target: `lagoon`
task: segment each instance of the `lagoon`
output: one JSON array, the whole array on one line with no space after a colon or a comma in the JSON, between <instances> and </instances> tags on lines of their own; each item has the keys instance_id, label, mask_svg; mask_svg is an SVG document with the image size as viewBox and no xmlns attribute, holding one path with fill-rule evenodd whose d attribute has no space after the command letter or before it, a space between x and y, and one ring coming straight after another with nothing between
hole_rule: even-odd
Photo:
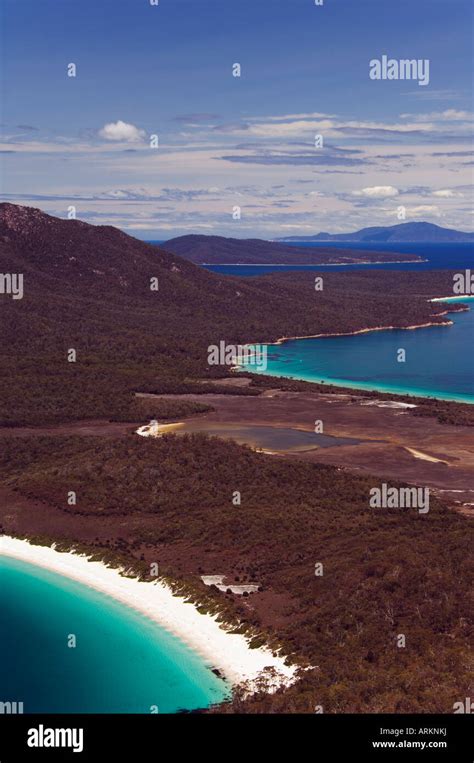
<instances>
[{"instance_id":1,"label":"lagoon","mask_svg":"<svg viewBox=\"0 0 474 763\"><path fill-rule=\"evenodd\" d=\"M162 432L173 432L177 434L183 434L193 432L201 432L211 436L216 436L233 440L241 444L247 444L255 449L273 452L289 452L293 453L304 452L320 448L327 448L361 444L361 440L350 437L338 437L290 427L279 427L251 424L222 423L203 420L191 420L180 423L165 425L160 428Z\"/></svg>"}]
</instances>

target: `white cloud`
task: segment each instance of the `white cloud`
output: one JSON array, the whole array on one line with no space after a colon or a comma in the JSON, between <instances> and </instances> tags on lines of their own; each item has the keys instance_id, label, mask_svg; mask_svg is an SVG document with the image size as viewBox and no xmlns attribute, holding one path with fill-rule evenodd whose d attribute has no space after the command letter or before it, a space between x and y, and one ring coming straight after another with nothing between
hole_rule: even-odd
<instances>
[{"instance_id":1,"label":"white cloud","mask_svg":"<svg viewBox=\"0 0 474 763\"><path fill-rule=\"evenodd\" d=\"M119 121L105 124L104 127L99 130L99 135L107 140L113 141L140 142L145 138L145 131L131 124L118 120Z\"/></svg>"},{"instance_id":2,"label":"white cloud","mask_svg":"<svg viewBox=\"0 0 474 763\"><path fill-rule=\"evenodd\" d=\"M408 113L400 114L401 118L410 118L419 121L429 120L436 121L468 121L472 119L472 113L467 111L452 109L448 109L443 111L433 112L426 114L412 114Z\"/></svg>"},{"instance_id":3,"label":"white cloud","mask_svg":"<svg viewBox=\"0 0 474 763\"><path fill-rule=\"evenodd\" d=\"M441 189L436 191L435 192L434 190L433 195L440 198L450 198L463 197L463 193L455 192L450 189Z\"/></svg>"},{"instance_id":4,"label":"white cloud","mask_svg":"<svg viewBox=\"0 0 474 763\"><path fill-rule=\"evenodd\" d=\"M436 216L440 216L439 209L436 205L420 205L410 208L406 208L407 216L412 217L422 217L427 214L431 214Z\"/></svg>"},{"instance_id":5,"label":"white cloud","mask_svg":"<svg viewBox=\"0 0 474 763\"><path fill-rule=\"evenodd\" d=\"M25 201L33 186L29 174L48 178L47 187L41 191L51 194L50 211L59 213L77 198L79 208L94 211L94 220L145 231L166 230L177 235L207 225L210 232L235 236L229 211L235 200L247 208L239 236L275 238L282 229L337 232L394 221L399 202L408 205L407 219L428 220L467 230L472 225L466 201L471 168L463 159L468 148L464 135L458 140L464 112L447 110L419 115L422 104L418 104L410 118L370 121L313 112L252 117L246 115L244 127L236 125L230 134L201 126L199 134L183 141L173 128L162 128L160 152L149 152L147 132L122 120L103 125L99 138L99 128L62 137L44 132L21 138L14 132L2 143L9 172L18 169L10 190L19 196L19 202L37 206L42 197ZM235 155L251 156L250 151L294 157L311 150L315 134L323 133L325 147L319 155L329 159L327 165L301 164L294 173L288 173L288 165L234 164L231 170L220 158L237 136L246 140L235 148ZM356 159L358 171L330 166L340 159L342 165ZM76 169L74 182L71 186L71 169ZM103 189L103 177L111 185ZM434 114L445 116L437 122ZM157 160L160 168L157 186ZM293 204L285 210L287 199ZM430 104L430 111L439 104Z\"/></svg>"},{"instance_id":6,"label":"white cloud","mask_svg":"<svg viewBox=\"0 0 474 763\"><path fill-rule=\"evenodd\" d=\"M315 133L321 133L326 137L340 137L339 131L343 129L348 136L353 131L368 130L372 131L383 130L401 134L417 131L434 132L436 127L430 122L420 122L416 119L409 123L399 123L352 120L344 120L326 117L322 118L299 118L295 119L290 115L285 115L282 122L277 116L269 117L257 122L256 118L250 119L245 123L225 126L225 131L229 134L235 134L250 135L260 137L277 138L310 136ZM293 115L297 117L307 115Z\"/></svg>"},{"instance_id":7,"label":"white cloud","mask_svg":"<svg viewBox=\"0 0 474 763\"><path fill-rule=\"evenodd\" d=\"M309 134L316 131L323 132L327 135L330 130L336 125L332 120L324 119L319 121L309 120L297 120L289 122L273 122L257 124L257 123L250 125L245 131L247 135L249 134L257 136L272 137L278 137L295 136ZM237 127L236 131L242 128Z\"/></svg>"},{"instance_id":8,"label":"white cloud","mask_svg":"<svg viewBox=\"0 0 474 763\"><path fill-rule=\"evenodd\" d=\"M309 113L304 113L280 115L276 115L263 117L249 117L248 120L250 122L254 121L261 122L275 121L280 122L293 121L302 119L313 118L319 119L324 118L334 117L334 114L329 114L317 112L311 112Z\"/></svg>"},{"instance_id":9,"label":"white cloud","mask_svg":"<svg viewBox=\"0 0 474 763\"><path fill-rule=\"evenodd\" d=\"M364 188L360 191L353 192L353 195L360 196L364 196L370 198L384 198L396 196L399 192L398 189L392 186L373 186Z\"/></svg>"}]
</instances>

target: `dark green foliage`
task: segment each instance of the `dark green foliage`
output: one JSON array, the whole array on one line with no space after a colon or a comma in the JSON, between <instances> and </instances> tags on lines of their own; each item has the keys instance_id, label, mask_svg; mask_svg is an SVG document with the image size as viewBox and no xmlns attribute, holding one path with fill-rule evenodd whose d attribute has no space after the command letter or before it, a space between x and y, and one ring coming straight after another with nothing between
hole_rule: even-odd
<instances>
[{"instance_id":1,"label":"dark green foliage","mask_svg":"<svg viewBox=\"0 0 474 763\"><path fill-rule=\"evenodd\" d=\"M472 543L468 522L433 499L425 516L413 510L370 510L369 489L380 484L380 478L361 477L337 468L259 454L234 443L200 435L168 436L159 439L90 437L14 437L1 439L0 471L7 488L42 501L41 512L5 505L2 528L65 549L75 548L146 577L149 559L159 560L161 573L172 580L174 587L209 612L220 612L238 631L251 634L254 643L282 644L289 657L312 667L295 687L245 700L237 693L233 708L244 711L313 711L318 704L327 712L451 712L453 703L470 695L466 581L470 580L469 553ZM451 272L399 273L324 273L324 291L314 291L314 274L290 273L249 280L219 276L110 228L57 220L37 211L6 205L0 207L0 271L24 273L25 297L17 301L2 295L0 419L3 425L55 423L91 418L125 421L176 418L208 409L196 403L136 399L135 392L236 394L236 390L213 385L213 379L228 375L230 369L207 366L208 344L274 341L280 337L342 332L384 325L406 326L443 321L442 307L429 304L428 297L448 294L452 288ZM199 580L203 570L259 582L262 591L245 598L208 589ZM453 423L470 421L464 406L423 401L415 415L435 415ZM276 380L257 377L237 394L258 394ZM278 381L286 389L308 389L304 382ZM67 492L77 491L77 505L67 505ZM77 363L67 363L68 349L77 349ZM149 291L151 277L159 278L159 292ZM242 492L241 506L231 503L234 490ZM406 635L406 649L397 648L396 636ZM324 565L323 577L313 574L316 562Z\"/></svg>"},{"instance_id":2,"label":"dark green foliage","mask_svg":"<svg viewBox=\"0 0 474 763\"><path fill-rule=\"evenodd\" d=\"M4 425L52 423L91 418L126 417L136 390L168 393L213 391L195 382L228 375L229 367L207 365L208 347L222 340L229 344L272 341L284 336L353 331L360 328L388 325L406 326L445 319L434 314L443 308L432 306L426 298L452 291L452 276L449 272L397 273L388 272L324 273L324 291L314 291L314 273L294 272L249 279L217 276L159 248L134 239L113 228L57 219L35 210L2 203L0 207L0 271L24 273L24 298L16 301L6 294L1 297L2 315L0 389L0 422ZM77 362L67 363L67 352L76 349ZM158 278L159 291L150 290L151 278ZM244 389L237 394L256 394L256 389Z\"/></svg>"},{"instance_id":3,"label":"dark green foliage","mask_svg":"<svg viewBox=\"0 0 474 763\"><path fill-rule=\"evenodd\" d=\"M153 399L148 398L134 397L127 411L114 413L111 418L112 421L139 422L148 423L149 420L155 419L159 421L165 421L173 419L179 419L194 415L214 411L213 407L209 405L187 400L181 400L161 398Z\"/></svg>"},{"instance_id":4,"label":"dark green foliage","mask_svg":"<svg viewBox=\"0 0 474 763\"><path fill-rule=\"evenodd\" d=\"M315 705L323 705L325 712L452 712L453 702L469 695L469 607L466 587L473 574L469 558L472 536L468 522L431 497L429 514L420 515L415 509L369 509L369 489L380 484L380 478L356 476L336 468L258 454L245 447L201 435L167 436L160 439L54 438L5 438L0 457L0 471L7 484L60 510L47 537L78 547L77 536L86 531L97 539L94 553L147 574L143 557L160 561L160 572L173 579L177 587L210 611L221 610L227 620L253 634L254 647L265 641L283 645L286 653L312 667L297 685L273 695L260 695L242 702L237 695L234 709L253 712L284 711L314 712ZM246 598L222 594L201 585L201 570L257 579L264 591ZM78 491L78 506L66 505L65 488ZM241 490L242 502L237 508L231 501L233 490ZM71 518L78 521L75 543L70 537ZM397 648L398 633L406 636L406 648ZM315 563L323 563L324 575L315 576ZM121 535L110 538L111 520ZM271 597L283 602L273 614ZM62 530L60 516L68 517L67 530Z\"/></svg>"}]
</instances>

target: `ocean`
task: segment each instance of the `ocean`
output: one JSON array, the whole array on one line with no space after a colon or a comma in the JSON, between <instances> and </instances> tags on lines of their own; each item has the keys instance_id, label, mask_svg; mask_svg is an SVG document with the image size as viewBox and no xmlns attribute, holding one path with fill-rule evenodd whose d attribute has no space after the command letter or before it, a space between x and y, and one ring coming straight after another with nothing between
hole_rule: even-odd
<instances>
[{"instance_id":1,"label":"ocean","mask_svg":"<svg viewBox=\"0 0 474 763\"><path fill-rule=\"evenodd\" d=\"M230 688L207 667L198 655L171 634L135 611L105 595L66 577L6 556L0 556L0 599L2 614L0 637L2 668L0 675L0 702L24 702L24 713L169 713L206 707L226 699ZM76 647L67 646L71 635L76 637Z\"/></svg>"},{"instance_id":2,"label":"ocean","mask_svg":"<svg viewBox=\"0 0 474 763\"><path fill-rule=\"evenodd\" d=\"M474 403L474 356L473 352L474 326L474 297L464 298L451 298L449 302L463 302L472 306L468 312L452 313L447 316L454 322L452 326L434 326L412 330L384 330L344 336L289 340L280 345L268 345L267 369L261 373L315 382L322 382L361 389L438 398L446 400ZM405 350L405 362L398 362L399 349ZM248 365L242 368L256 373L256 367Z\"/></svg>"},{"instance_id":3,"label":"ocean","mask_svg":"<svg viewBox=\"0 0 474 763\"><path fill-rule=\"evenodd\" d=\"M373 269L392 270L409 270L418 271L423 270L450 269L463 270L467 268L474 269L474 243L441 243L365 244L343 242L335 243L323 242L319 243L295 244L295 246L309 248L342 248L358 250L395 252L415 254L425 259L425 262L416 263L348 265L339 266L317 265L212 265L205 266L208 270L228 275L249 276L258 276L273 272L281 272L295 270L313 270L333 272Z\"/></svg>"},{"instance_id":4,"label":"ocean","mask_svg":"<svg viewBox=\"0 0 474 763\"><path fill-rule=\"evenodd\" d=\"M390 330L352 336L288 341L282 345L269 347L268 369L264 373L311 381L325 382L343 386L396 393L438 397L447 400L474 402L474 363L472 349L474 342L474 306L469 312L450 316L455 325L448 327L433 327L412 331ZM315 249L328 247L416 254L425 260L419 263L398 263L332 266L324 265L209 265L204 267L212 272L243 277L252 277L295 270L336 272L360 270L394 270L415 271L449 269L460 273L470 268L474 273L474 243L394 243L310 242L306 243L294 243L294 246ZM400 347L406 349L406 363L396 361L396 352ZM255 372L254 366L247 369Z\"/></svg>"}]
</instances>

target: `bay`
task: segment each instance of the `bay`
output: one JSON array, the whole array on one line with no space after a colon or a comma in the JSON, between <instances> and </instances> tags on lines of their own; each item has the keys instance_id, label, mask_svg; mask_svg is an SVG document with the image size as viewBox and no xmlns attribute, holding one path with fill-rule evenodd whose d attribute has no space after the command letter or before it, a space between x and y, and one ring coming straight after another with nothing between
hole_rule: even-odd
<instances>
[{"instance_id":1,"label":"bay","mask_svg":"<svg viewBox=\"0 0 474 763\"><path fill-rule=\"evenodd\" d=\"M229 695L229 686L214 674L199 656L173 635L130 608L101 593L68 578L7 556L0 556L0 600L2 612L0 635L1 662L0 675L0 702L24 702L24 713L172 713L182 710L192 710L223 701ZM68 639L73 634L76 639L76 647L68 647Z\"/></svg>"},{"instance_id":2,"label":"bay","mask_svg":"<svg viewBox=\"0 0 474 763\"><path fill-rule=\"evenodd\" d=\"M438 398L453 401L474 403L474 357L473 350L474 328L474 297L451 298L445 302L461 302L472 306L469 311L447 315L454 323L450 326L434 326L410 330L381 330L352 335L288 340L279 345L268 345L267 369L260 371L252 365L242 366L242 370L315 382L320 382L361 389ZM405 362L398 362L399 349L405 350Z\"/></svg>"}]
</instances>

